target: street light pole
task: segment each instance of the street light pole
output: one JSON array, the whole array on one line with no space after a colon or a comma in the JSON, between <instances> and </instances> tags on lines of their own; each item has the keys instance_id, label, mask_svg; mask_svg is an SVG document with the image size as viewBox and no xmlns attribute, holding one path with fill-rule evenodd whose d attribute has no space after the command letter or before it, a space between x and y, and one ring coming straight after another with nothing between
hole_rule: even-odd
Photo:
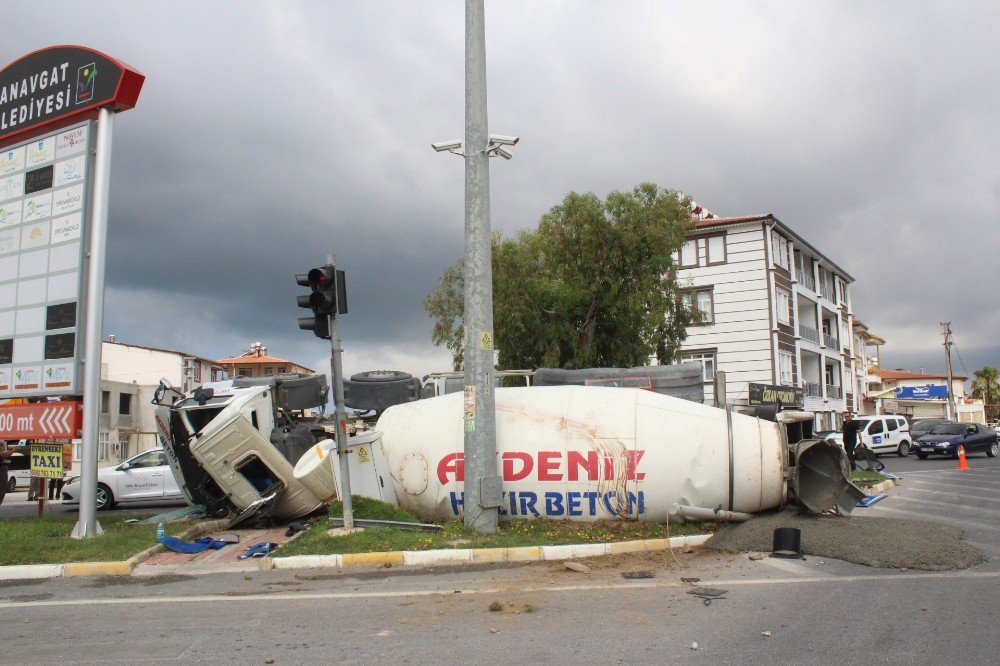
<instances>
[{"instance_id":1,"label":"street light pole","mask_svg":"<svg viewBox=\"0 0 1000 666\"><path fill-rule=\"evenodd\" d=\"M479 532L494 532L498 527L498 510L502 497L501 480L497 474L494 391L493 305L490 208L489 191L489 147L487 112L484 1L466 0L466 50L465 205L465 302L464 319L465 331L464 354L464 524Z\"/></svg>"}]
</instances>

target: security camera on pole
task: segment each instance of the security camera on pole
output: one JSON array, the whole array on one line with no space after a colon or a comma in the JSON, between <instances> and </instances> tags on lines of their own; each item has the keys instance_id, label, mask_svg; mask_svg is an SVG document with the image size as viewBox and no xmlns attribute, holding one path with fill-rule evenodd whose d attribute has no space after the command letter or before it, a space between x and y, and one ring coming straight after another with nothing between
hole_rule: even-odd
<instances>
[{"instance_id":1,"label":"security camera on pole","mask_svg":"<svg viewBox=\"0 0 1000 666\"><path fill-rule=\"evenodd\" d=\"M329 254L326 265L295 275L298 285L310 287L312 293L298 296L297 301L299 307L312 309L313 317L298 318L299 327L304 330L312 330L317 337L331 340L331 367L335 402L336 440L341 480L341 491L343 507L344 529L350 531L354 529L346 429L346 410L345 406L342 367L342 348L339 330L338 315L347 313L346 281L344 271L336 269L333 255Z\"/></svg>"}]
</instances>

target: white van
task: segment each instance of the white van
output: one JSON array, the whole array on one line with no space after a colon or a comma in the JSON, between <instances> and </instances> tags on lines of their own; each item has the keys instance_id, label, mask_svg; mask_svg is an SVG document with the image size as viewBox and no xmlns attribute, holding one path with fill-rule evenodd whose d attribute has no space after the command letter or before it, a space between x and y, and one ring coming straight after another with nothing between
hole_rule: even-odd
<instances>
[{"instance_id":1,"label":"white van","mask_svg":"<svg viewBox=\"0 0 1000 666\"><path fill-rule=\"evenodd\" d=\"M7 492L13 492L17 490L27 490L30 482L30 456L19 453L14 453L10 458L8 462L8 483Z\"/></svg>"},{"instance_id":2,"label":"white van","mask_svg":"<svg viewBox=\"0 0 1000 666\"><path fill-rule=\"evenodd\" d=\"M859 424L858 442L876 453L896 453L901 457L907 457L912 449L912 438L910 434L908 422L904 416L884 415L866 415L854 417ZM843 432L842 427L830 438L843 445Z\"/></svg>"}]
</instances>

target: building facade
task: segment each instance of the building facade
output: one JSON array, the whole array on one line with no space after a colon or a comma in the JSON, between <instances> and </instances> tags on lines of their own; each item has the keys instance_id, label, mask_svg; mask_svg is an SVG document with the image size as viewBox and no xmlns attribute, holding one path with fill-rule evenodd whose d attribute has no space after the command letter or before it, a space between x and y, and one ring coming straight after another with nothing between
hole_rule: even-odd
<instances>
[{"instance_id":1,"label":"building facade","mask_svg":"<svg viewBox=\"0 0 1000 666\"><path fill-rule=\"evenodd\" d=\"M848 273L771 214L744 217L699 219L677 256L680 283L692 305L702 313L703 322L689 327L680 354L682 361L699 362L703 365L706 403L714 404L713 378L717 371L725 371L727 402L738 406L750 404L750 384L774 385L802 390L804 409L816 412L816 429L837 428L846 409L857 410L858 400L854 370L853 321L849 287L854 280Z\"/></svg>"},{"instance_id":2,"label":"building facade","mask_svg":"<svg viewBox=\"0 0 1000 666\"><path fill-rule=\"evenodd\" d=\"M948 382L947 375L881 369L876 372L881 379L881 390L876 401L878 411L888 413L905 415L914 419L925 418L948 418L962 422L985 423L985 411L983 401L968 396L965 391L966 376L952 375L952 394L955 401L955 409L953 413L948 403Z\"/></svg>"}]
</instances>

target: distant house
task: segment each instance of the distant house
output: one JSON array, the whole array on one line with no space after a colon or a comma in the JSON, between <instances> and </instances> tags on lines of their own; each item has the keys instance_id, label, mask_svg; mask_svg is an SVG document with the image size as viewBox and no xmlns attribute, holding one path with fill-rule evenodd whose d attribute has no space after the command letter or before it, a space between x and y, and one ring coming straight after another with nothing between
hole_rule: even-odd
<instances>
[{"instance_id":1,"label":"distant house","mask_svg":"<svg viewBox=\"0 0 1000 666\"><path fill-rule=\"evenodd\" d=\"M271 376L276 374L289 373L316 374L314 370L293 362L268 355L266 347L259 342L255 342L239 356L222 359L215 362L231 377L246 377L250 378Z\"/></svg>"}]
</instances>

